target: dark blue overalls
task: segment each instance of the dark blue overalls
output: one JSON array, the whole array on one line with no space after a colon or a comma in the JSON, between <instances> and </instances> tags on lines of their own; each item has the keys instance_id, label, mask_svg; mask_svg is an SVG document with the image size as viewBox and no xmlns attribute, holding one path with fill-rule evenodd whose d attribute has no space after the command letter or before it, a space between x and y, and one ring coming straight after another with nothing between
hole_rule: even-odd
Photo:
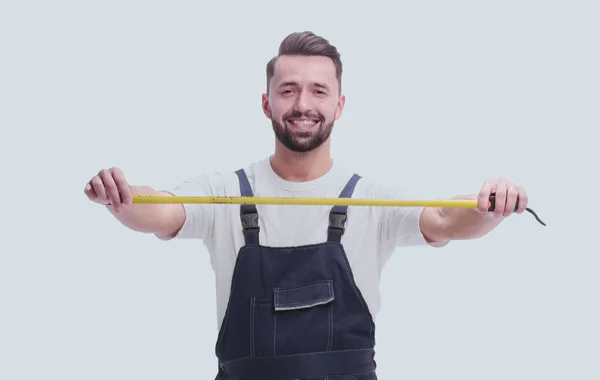
<instances>
[{"instance_id":1,"label":"dark blue overalls","mask_svg":"<svg viewBox=\"0 0 600 380\"><path fill-rule=\"evenodd\" d=\"M240 209L245 245L239 251L232 279L229 301L216 344L216 353L219 363L218 380L290 380L294 379L329 380L376 380L374 355L375 326L367 305L356 284L341 242L347 215L347 206L335 206L331 209L327 241L319 244L279 248L260 245L257 209L255 205L241 205ZM240 169L236 173L239 177L241 196L252 197L252 190L244 170ZM360 176L354 174L341 193L339 197L351 197Z\"/></svg>"}]
</instances>

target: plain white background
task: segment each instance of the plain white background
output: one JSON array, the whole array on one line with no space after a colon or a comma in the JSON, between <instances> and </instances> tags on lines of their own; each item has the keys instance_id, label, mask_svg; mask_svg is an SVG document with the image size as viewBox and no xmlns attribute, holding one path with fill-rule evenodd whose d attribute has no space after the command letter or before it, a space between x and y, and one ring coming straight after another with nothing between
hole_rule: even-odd
<instances>
[{"instance_id":1,"label":"plain white background","mask_svg":"<svg viewBox=\"0 0 600 380\"><path fill-rule=\"evenodd\" d=\"M514 217L481 240L454 243L441 250L422 248L398 250L382 272L383 309L378 316L377 362L381 380L600 379L600 337L597 163L600 94L599 7L592 1L546 1L310 2L99 1L95 2L2 0L0 7L0 135L2 211L0 249L0 378L8 380L211 379L217 371L213 345L217 335L213 275L201 241L165 242L127 230L99 206L89 203L82 192L85 184L101 167L120 166L131 183L169 189L196 173L234 170L271 154L273 146L272 130L259 105L265 82L265 63L276 53L280 40L292 31L311 30L329 39L342 52L347 107L335 129L333 148L336 160L360 173L402 185L416 198L445 198L460 193L476 193L486 178L504 175L528 189L530 204L549 225L545 229L528 214Z\"/></svg>"}]
</instances>

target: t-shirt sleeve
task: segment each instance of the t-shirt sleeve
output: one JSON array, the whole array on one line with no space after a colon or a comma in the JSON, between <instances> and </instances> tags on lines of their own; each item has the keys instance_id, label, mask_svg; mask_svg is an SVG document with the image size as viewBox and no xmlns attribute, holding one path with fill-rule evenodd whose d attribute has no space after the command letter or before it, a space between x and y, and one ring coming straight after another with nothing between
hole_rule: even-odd
<instances>
[{"instance_id":1,"label":"t-shirt sleeve","mask_svg":"<svg viewBox=\"0 0 600 380\"><path fill-rule=\"evenodd\" d=\"M184 204L185 216L185 220L183 225L174 238L188 239L192 238L201 239L205 239L210 234L214 224L214 205L210 204ZM208 175L200 175L183 182L170 191L174 196L214 196L215 180Z\"/></svg>"},{"instance_id":2,"label":"t-shirt sleeve","mask_svg":"<svg viewBox=\"0 0 600 380\"><path fill-rule=\"evenodd\" d=\"M383 207L381 212L380 221L380 238L383 244L393 247L399 247L425 245L436 247L440 247L446 245L446 243L429 243L425 238L420 227L420 220L424 207ZM398 187L390 187L381 191L384 198L389 199L409 199Z\"/></svg>"}]
</instances>

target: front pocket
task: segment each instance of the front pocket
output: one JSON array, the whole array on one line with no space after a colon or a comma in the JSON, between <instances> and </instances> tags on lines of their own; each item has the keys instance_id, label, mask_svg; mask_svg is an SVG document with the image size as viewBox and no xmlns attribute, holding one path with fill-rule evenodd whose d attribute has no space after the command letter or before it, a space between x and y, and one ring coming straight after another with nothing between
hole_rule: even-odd
<instances>
[{"instance_id":1,"label":"front pocket","mask_svg":"<svg viewBox=\"0 0 600 380\"><path fill-rule=\"evenodd\" d=\"M272 298L268 299L262 299L252 298L250 305L251 310L250 313L250 352L251 356L263 357L268 356L273 356L275 353L275 349L274 345L275 341L274 337L275 331L275 319L273 307L273 302Z\"/></svg>"},{"instance_id":2,"label":"front pocket","mask_svg":"<svg viewBox=\"0 0 600 380\"><path fill-rule=\"evenodd\" d=\"M274 292L275 311L285 311L309 308L330 303L335 298L332 283L332 281L321 281L293 288L276 288Z\"/></svg>"},{"instance_id":3,"label":"front pocket","mask_svg":"<svg viewBox=\"0 0 600 380\"><path fill-rule=\"evenodd\" d=\"M274 289L274 311L275 355L283 355L313 352L327 351L331 350L333 339L333 301L335 297L332 281L319 281L295 287L279 288Z\"/></svg>"}]
</instances>

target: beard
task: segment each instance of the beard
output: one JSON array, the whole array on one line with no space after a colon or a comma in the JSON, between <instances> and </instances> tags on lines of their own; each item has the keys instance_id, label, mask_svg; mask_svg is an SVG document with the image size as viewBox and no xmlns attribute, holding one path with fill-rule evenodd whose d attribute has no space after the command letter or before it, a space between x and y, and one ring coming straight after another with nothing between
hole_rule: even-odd
<instances>
[{"instance_id":1,"label":"beard","mask_svg":"<svg viewBox=\"0 0 600 380\"><path fill-rule=\"evenodd\" d=\"M278 141L293 152L302 153L309 152L321 146L330 136L333 130L334 122L326 123L325 119L321 114L292 112L283 116L281 122L272 119L273 130ZM307 131L301 130L297 131L287 125L286 121L290 118L299 118L304 117L318 120L318 128L315 130Z\"/></svg>"}]
</instances>

